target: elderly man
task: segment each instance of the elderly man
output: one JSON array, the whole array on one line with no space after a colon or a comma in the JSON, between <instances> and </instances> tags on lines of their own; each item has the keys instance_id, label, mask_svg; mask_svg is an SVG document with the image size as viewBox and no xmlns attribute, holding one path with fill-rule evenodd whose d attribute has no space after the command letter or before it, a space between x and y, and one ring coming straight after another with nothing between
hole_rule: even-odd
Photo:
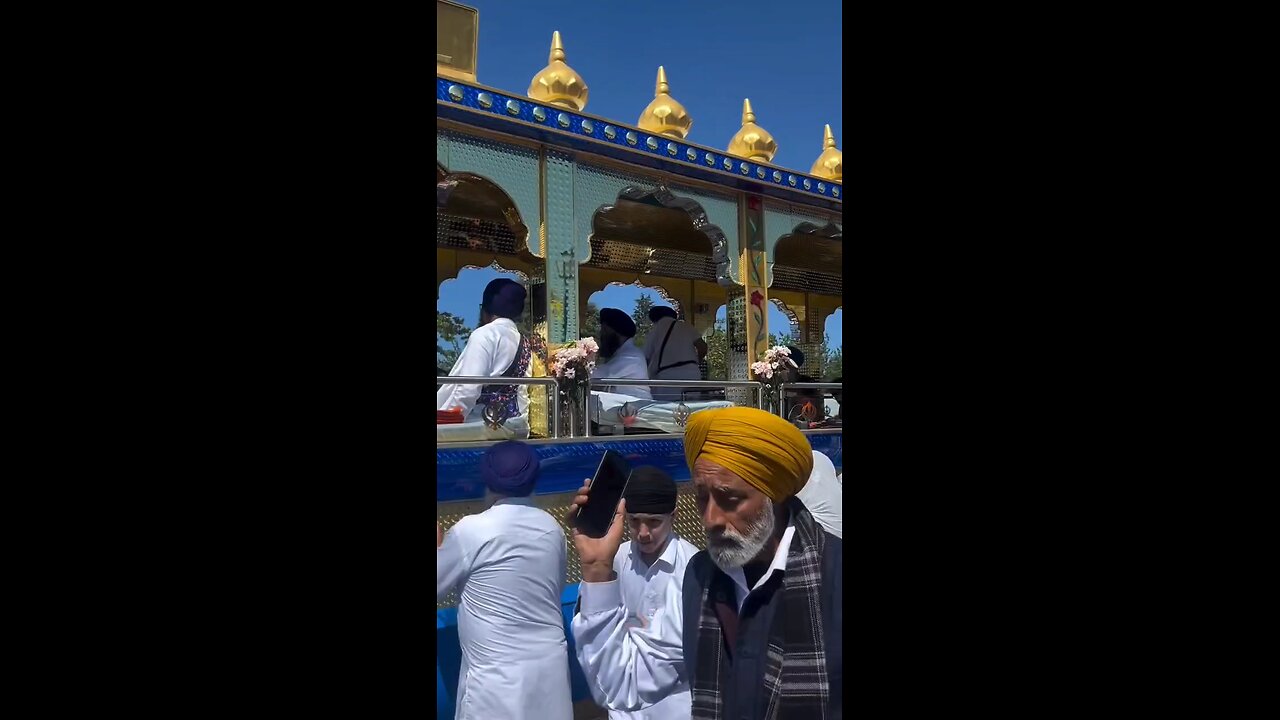
<instances>
[{"instance_id":1,"label":"elderly man","mask_svg":"<svg viewBox=\"0 0 1280 720\"><path fill-rule=\"evenodd\" d=\"M707 536L707 550L693 557L684 581L684 660L691 673L692 718L702 720L777 718L829 719L842 717L842 540L825 531L796 497L814 469L812 449L802 433L784 419L752 407L699 411L690 417L684 437L686 460L691 469L699 508Z\"/></svg>"},{"instance_id":2,"label":"elderly man","mask_svg":"<svg viewBox=\"0 0 1280 720\"><path fill-rule=\"evenodd\" d=\"M499 278L490 282L483 292L479 327L473 331L449 375L502 378L528 377L531 355L527 340L522 336L515 322L523 313L527 292L520 284L506 278ZM477 385L445 384L437 390L437 411L457 412L462 422L478 422L483 420L483 412L490 405L497 405L506 419L503 436L527 439L529 430L527 417L528 397L526 386L507 384Z\"/></svg>"},{"instance_id":3,"label":"elderly man","mask_svg":"<svg viewBox=\"0 0 1280 720\"><path fill-rule=\"evenodd\" d=\"M646 337L644 350L648 365L649 379L676 380L701 380L701 372L698 361L707 354L707 344L688 323L678 319L676 311L669 306L654 306L647 315L653 324ZM682 398L682 388L653 388L654 399L678 401Z\"/></svg>"},{"instance_id":4,"label":"elderly man","mask_svg":"<svg viewBox=\"0 0 1280 720\"><path fill-rule=\"evenodd\" d=\"M460 589L458 632L462 655L455 718L471 720L566 720L572 717L569 660L560 599L566 575L566 549L563 529L551 515L534 506L530 498L539 473L539 458L529 446L514 440L493 445L480 460L480 473L486 482L486 511L462 518L445 536L437 525L437 598L442 598L456 587Z\"/></svg>"},{"instance_id":5,"label":"elderly man","mask_svg":"<svg viewBox=\"0 0 1280 720\"><path fill-rule=\"evenodd\" d=\"M578 657L596 703L609 710L609 720L689 720L691 703L687 672L683 660L683 582L688 562L699 550L674 532L677 486L669 475L656 467L642 466L632 470L624 497L625 515L633 540L621 543L623 524L616 521L603 539L591 538L575 530L574 541L583 565L580 604L572 623ZM573 512L588 500L589 486L579 489Z\"/></svg>"},{"instance_id":6,"label":"elderly man","mask_svg":"<svg viewBox=\"0 0 1280 720\"><path fill-rule=\"evenodd\" d=\"M649 379L645 355L634 343L636 326L632 318L623 311L613 308L604 308L599 313L600 330L599 351L601 359L592 373L593 378L607 379L611 378L645 380ZM647 386L622 385L599 388L604 391L649 400L652 396Z\"/></svg>"}]
</instances>

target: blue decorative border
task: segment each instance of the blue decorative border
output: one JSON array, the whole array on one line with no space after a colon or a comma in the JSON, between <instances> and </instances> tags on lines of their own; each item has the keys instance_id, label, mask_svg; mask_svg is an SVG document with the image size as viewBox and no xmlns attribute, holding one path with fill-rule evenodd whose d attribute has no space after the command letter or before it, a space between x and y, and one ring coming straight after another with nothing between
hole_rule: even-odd
<instances>
[{"instance_id":1,"label":"blue decorative border","mask_svg":"<svg viewBox=\"0 0 1280 720\"><path fill-rule=\"evenodd\" d=\"M734 157L722 151L686 143L666 136L652 134L633 127L589 116L487 88L473 86L452 79L437 77L437 101L442 104L468 108L494 116L517 120L558 133L585 138L654 156L667 162L736 176L760 185L780 187L839 203L843 201L843 185L801 173Z\"/></svg>"},{"instance_id":2,"label":"blue decorative border","mask_svg":"<svg viewBox=\"0 0 1280 720\"><path fill-rule=\"evenodd\" d=\"M653 465L668 473L678 483L692 479L685 460L682 436L655 436L651 439L597 441L585 439L580 442L530 443L540 459L540 475L535 491L538 495L565 493L578 489L594 472L605 450L611 449L622 454L633 465ZM437 445L437 502L475 500L484 497L484 483L479 471L480 460L488 447L451 448ZM842 433L805 433L813 449L827 455L838 470L842 469Z\"/></svg>"}]
</instances>

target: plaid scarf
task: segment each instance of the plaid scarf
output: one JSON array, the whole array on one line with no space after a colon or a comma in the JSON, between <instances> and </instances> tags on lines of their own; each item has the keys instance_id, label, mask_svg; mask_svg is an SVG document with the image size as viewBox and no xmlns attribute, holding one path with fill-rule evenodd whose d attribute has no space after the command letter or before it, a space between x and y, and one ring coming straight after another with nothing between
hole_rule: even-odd
<instances>
[{"instance_id":1,"label":"plaid scarf","mask_svg":"<svg viewBox=\"0 0 1280 720\"><path fill-rule=\"evenodd\" d=\"M790 545L781 588L781 600L768 631L768 647L762 681L767 700L763 717L769 720L825 720L829 719L829 689L820 601L821 595L821 559L825 538L808 511L797 503L788 503L795 532ZM697 634L696 669L692 691L692 720L719 720L722 716L721 666L725 649L721 622L712 597L712 588L723 573L713 567L711 577L702 590L700 619Z\"/></svg>"}]
</instances>

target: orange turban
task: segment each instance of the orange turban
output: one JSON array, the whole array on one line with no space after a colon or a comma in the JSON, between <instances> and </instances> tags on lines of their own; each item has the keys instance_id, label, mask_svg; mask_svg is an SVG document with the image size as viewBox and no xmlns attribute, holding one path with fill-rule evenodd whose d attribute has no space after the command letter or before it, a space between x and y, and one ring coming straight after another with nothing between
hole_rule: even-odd
<instances>
[{"instance_id":1,"label":"orange turban","mask_svg":"<svg viewBox=\"0 0 1280 720\"><path fill-rule=\"evenodd\" d=\"M697 458L704 457L740 476L775 501L780 501L796 494L806 483L813 469L812 448L805 436L792 424L778 416L755 408L734 407L699 411L689 417L684 436L684 452L691 471Z\"/></svg>"}]
</instances>

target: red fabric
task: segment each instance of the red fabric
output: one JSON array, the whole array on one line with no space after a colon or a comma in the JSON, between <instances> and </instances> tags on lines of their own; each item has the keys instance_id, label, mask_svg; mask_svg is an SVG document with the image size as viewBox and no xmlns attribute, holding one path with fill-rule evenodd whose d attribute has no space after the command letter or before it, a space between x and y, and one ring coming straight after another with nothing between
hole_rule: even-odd
<instances>
[{"instance_id":1,"label":"red fabric","mask_svg":"<svg viewBox=\"0 0 1280 720\"><path fill-rule=\"evenodd\" d=\"M437 411L437 424L461 424L463 421L463 415L460 409L455 408L449 410Z\"/></svg>"}]
</instances>

